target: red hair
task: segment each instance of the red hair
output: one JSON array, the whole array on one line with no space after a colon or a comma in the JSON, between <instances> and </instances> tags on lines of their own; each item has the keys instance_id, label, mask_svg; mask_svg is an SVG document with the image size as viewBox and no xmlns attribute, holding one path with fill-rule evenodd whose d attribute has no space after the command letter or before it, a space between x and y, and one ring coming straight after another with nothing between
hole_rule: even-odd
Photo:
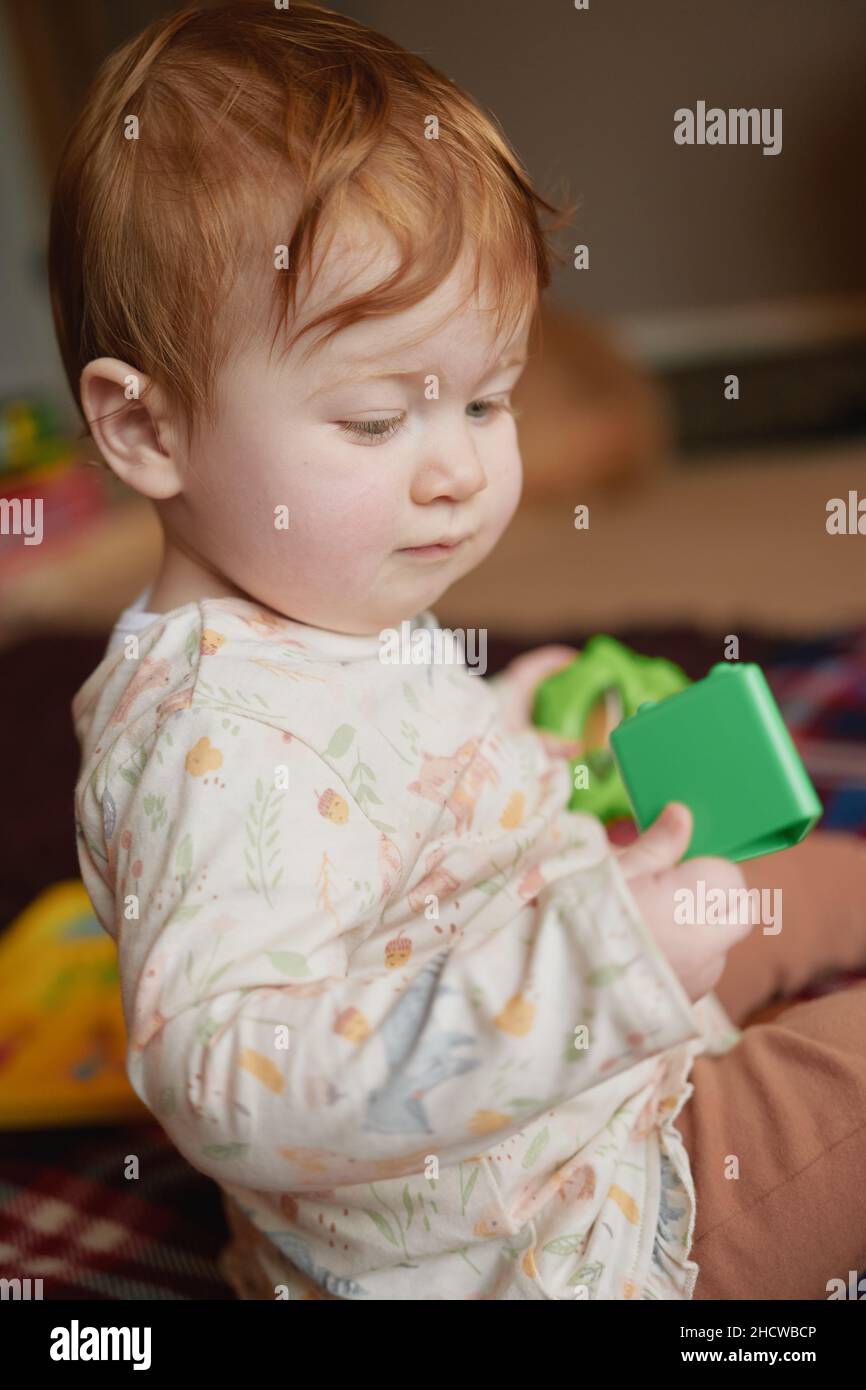
<instances>
[{"instance_id":1,"label":"red hair","mask_svg":"<svg viewBox=\"0 0 866 1390\"><path fill-rule=\"evenodd\" d=\"M251 271L265 290L277 337L282 326L288 350L297 339L297 277L310 264L319 224L338 228L340 210L357 211L393 237L401 254L396 271L373 289L330 306L300 332L331 324L322 341L364 317L389 315L416 304L441 285L467 242L475 249L475 290L483 272L491 276L499 333L514 331L528 304L534 303L533 332L538 328L538 295L549 284L552 257L539 222L539 208L556 215L555 231L575 209L559 210L537 194L494 121L451 81L413 53L349 18L302 0L278 10L272 0L236 0L213 7L193 6L159 20L105 59L63 150L52 193L49 270L56 333L67 376L80 410L80 371L92 359L106 355L128 362L161 386L190 428L200 411L213 416L215 374L243 339L261 332L246 279ZM275 268L275 247L288 246L288 270ZM138 119L138 138L127 138L131 116ZM435 117L439 138L425 137Z\"/></svg>"}]
</instances>

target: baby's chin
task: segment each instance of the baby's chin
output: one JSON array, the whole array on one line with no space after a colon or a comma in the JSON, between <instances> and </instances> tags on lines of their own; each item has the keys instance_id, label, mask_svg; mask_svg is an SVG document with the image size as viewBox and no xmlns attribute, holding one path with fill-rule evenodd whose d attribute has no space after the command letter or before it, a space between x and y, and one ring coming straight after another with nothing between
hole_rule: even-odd
<instances>
[{"instance_id":1,"label":"baby's chin","mask_svg":"<svg viewBox=\"0 0 866 1390\"><path fill-rule=\"evenodd\" d=\"M459 580L481 563L492 548L488 538L477 536L463 548L446 557L433 559L392 552L374 574L346 575L339 594L292 595L278 591L271 597L248 594L249 598L294 621L330 631L360 636L379 634L383 629L399 629L401 623L435 606L441 597ZM270 586L258 585L260 590Z\"/></svg>"},{"instance_id":2,"label":"baby's chin","mask_svg":"<svg viewBox=\"0 0 866 1390\"><path fill-rule=\"evenodd\" d=\"M396 577L394 584L389 585L384 606L388 611L399 611L404 616L413 616L419 612L433 607L449 589L475 567L476 562L460 563L455 557L442 563L419 561L414 569L411 560L406 565L407 574Z\"/></svg>"},{"instance_id":3,"label":"baby's chin","mask_svg":"<svg viewBox=\"0 0 866 1390\"><path fill-rule=\"evenodd\" d=\"M384 630L399 630L402 623L412 619L423 612L435 608L438 601L459 576L443 576L436 583L392 585L382 599L381 605L376 604L369 608L364 616L352 615L357 625L355 630L379 633ZM350 615L344 611L339 626L345 626L350 620Z\"/></svg>"}]
</instances>

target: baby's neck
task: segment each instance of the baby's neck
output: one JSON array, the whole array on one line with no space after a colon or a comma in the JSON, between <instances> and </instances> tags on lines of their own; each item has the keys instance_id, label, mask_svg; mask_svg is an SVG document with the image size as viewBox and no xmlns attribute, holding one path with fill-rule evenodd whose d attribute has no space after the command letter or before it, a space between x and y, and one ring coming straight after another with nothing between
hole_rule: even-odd
<instances>
[{"instance_id":1,"label":"baby's neck","mask_svg":"<svg viewBox=\"0 0 866 1390\"><path fill-rule=\"evenodd\" d=\"M247 598L246 594L216 572L179 550L170 541L166 540L160 569L150 590L146 611L160 614L169 612L188 603L205 598L236 597Z\"/></svg>"}]
</instances>

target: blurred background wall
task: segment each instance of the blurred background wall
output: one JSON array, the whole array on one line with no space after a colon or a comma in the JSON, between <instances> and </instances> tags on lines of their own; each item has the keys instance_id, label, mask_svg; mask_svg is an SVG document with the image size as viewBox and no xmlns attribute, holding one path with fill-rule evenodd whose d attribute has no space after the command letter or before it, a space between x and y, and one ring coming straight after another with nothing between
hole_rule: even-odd
<instances>
[{"instance_id":1,"label":"blurred background wall","mask_svg":"<svg viewBox=\"0 0 866 1390\"><path fill-rule=\"evenodd\" d=\"M579 204L573 226L560 236L560 247L588 246L589 268L559 265L545 306L546 344L519 387L526 504L509 538L525 562L534 506L551 506L567 519L574 503L598 495L597 518L614 505L617 525L598 526L582 552L617 580L589 591L568 582L573 555L540 541L545 561L534 588L513 590L514 557L506 547L446 597L445 611L454 620L464 609L520 631L648 616L706 623L728 609L767 625L816 627L860 616L859 556L844 544L826 549L822 501L859 482L866 422L866 271L862 177L866 147L866 6L846 0L654 0L590 0L586 10L567 0L436 0L335 0L334 6L418 52L467 89L497 120L544 195ZM151 21L177 7L162 0L0 0L3 144L0 156L5 330L0 333L0 426L15 485L51 481L53 509L44 544L32 548L0 535L0 646L21 632L79 625L100 631L158 563L160 539L153 511L111 479L68 464L92 456L60 370L48 305L45 260L50 183L65 135L104 56ZM760 146L676 144L674 112L698 104L782 109L781 152L765 156ZM737 567L721 563L732 538L707 518L736 515ZM723 388L730 372L739 378L736 401ZM539 537L549 538L550 524L536 516ZM656 537L651 556L641 555L649 533ZM677 516L676 545L665 528ZM715 552L719 567L700 577ZM683 587L683 568L699 577Z\"/></svg>"},{"instance_id":2,"label":"blurred background wall","mask_svg":"<svg viewBox=\"0 0 866 1390\"><path fill-rule=\"evenodd\" d=\"M588 11L576 11L569 0L478 0L429 4L407 0L337 0L333 7L382 30L435 63L494 112L540 187L555 190L563 180L581 204L575 238L590 245L589 271L559 270L553 294L564 307L614 321L644 360L664 362L723 343L832 334L866 322L866 272L862 172L866 135L866 6L847 0L653 0L591 0ZM44 299L40 268L48 182L67 126L101 57L173 5L156 0L4 0L2 196L6 303ZM783 108L783 152L773 158L755 148L678 146L673 141L673 111L702 99L719 106ZM15 317L27 333L21 355L4 346L0 389L18 389L22 376L53 386L51 339L43 311Z\"/></svg>"}]
</instances>

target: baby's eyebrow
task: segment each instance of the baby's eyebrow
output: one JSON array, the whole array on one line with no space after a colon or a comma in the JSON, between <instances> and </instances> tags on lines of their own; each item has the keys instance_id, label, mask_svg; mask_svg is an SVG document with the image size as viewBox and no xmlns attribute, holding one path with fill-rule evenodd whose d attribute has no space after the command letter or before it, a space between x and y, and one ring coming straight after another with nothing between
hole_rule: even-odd
<instances>
[{"instance_id":1,"label":"baby's eyebrow","mask_svg":"<svg viewBox=\"0 0 866 1390\"><path fill-rule=\"evenodd\" d=\"M431 374L431 367L401 369L395 365L380 364L377 370L369 371L369 363L361 363L355 370L346 372L335 380L330 380L309 394L305 399L308 401L325 392L349 383L359 384L366 381L385 380L398 380L404 378L423 378ZM513 366L522 365L529 359L524 355L516 355L501 360L486 371L480 380L486 380L497 373ZM439 378L448 380L447 372L438 372Z\"/></svg>"}]
</instances>

